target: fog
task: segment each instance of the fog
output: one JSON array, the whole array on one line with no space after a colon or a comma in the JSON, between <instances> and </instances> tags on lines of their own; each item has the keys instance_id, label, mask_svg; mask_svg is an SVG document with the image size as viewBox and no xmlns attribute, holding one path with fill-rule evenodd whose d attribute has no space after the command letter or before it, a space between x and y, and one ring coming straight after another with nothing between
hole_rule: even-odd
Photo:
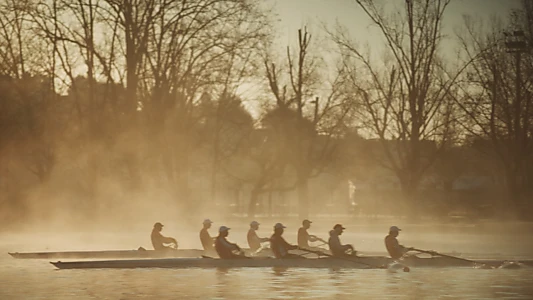
<instances>
[{"instance_id":1,"label":"fog","mask_svg":"<svg viewBox=\"0 0 533 300\"><path fill-rule=\"evenodd\" d=\"M531 258L533 242L531 231L533 227L532 223L508 222L489 222L436 224L431 222L410 223L404 219L386 218L375 220L339 217L318 217L313 219L309 233L327 240L329 232L338 221L347 228L341 238L342 242L352 244L360 253L368 255L386 254L383 239L388 233L388 228L394 224L403 229L398 238L400 243L408 247L415 247L474 258L508 259ZM64 251L73 250L132 250L141 247L151 250L150 233L154 222L133 220L108 226L104 223L97 223L92 226L77 225L27 226L0 235L2 250L12 252ZM153 219L164 224L163 235L177 238L180 249L202 249L198 233L202 227L202 219L197 219L195 223L182 220L169 220ZM217 235L218 227L224 225L231 228L228 240L235 242L242 247L248 247L246 240L246 233L249 227L249 218L229 218L211 219L215 222L210 230L212 237ZM273 223L282 222L287 226L284 235L289 243L296 244L296 232L301 225L297 218L256 218L261 224L257 234L262 237L271 236Z\"/></svg>"},{"instance_id":2,"label":"fog","mask_svg":"<svg viewBox=\"0 0 533 300\"><path fill-rule=\"evenodd\" d=\"M222 224L234 228L229 238L245 246L244 234L253 219L262 223L261 234L268 237L275 222L288 224L287 237L291 242L302 219L314 219L313 232L325 238L335 222L350 228L342 238L362 251L383 252L383 238L391 224L406 228L400 237L404 244L444 251L524 255L531 249L530 235L533 205L533 95L530 91L533 58L527 48L532 42L532 6L524 1L523 11L491 18L467 18L459 25L456 11L451 25L461 28L454 37L442 35L441 26L448 7L440 3L431 8L398 6L398 15L388 15L368 0L353 6L370 25L377 15L389 24L376 33L384 40L398 40L380 45L374 53L372 46L360 47L362 28L352 29L346 24L303 27L291 33L290 47L276 45L275 10L258 1L220 1L223 9L176 1L154 13L148 5L116 6L112 0L82 8L70 5L51 6L50 1L15 6L16 1L1 3L0 72L0 235L3 245L11 251L126 249L150 248L148 236L155 221L165 224L164 234L178 238L180 248L199 248L198 232L205 217L214 220L212 236ZM146 23L120 23L138 19L127 14L151 16ZM417 22L420 32L406 32L402 24ZM454 38L453 57L441 47ZM412 53L408 60L394 53ZM193 10L198 17L180 13ZM240 93L244 86L253 92Z\"/></svg>"}]
</instances>

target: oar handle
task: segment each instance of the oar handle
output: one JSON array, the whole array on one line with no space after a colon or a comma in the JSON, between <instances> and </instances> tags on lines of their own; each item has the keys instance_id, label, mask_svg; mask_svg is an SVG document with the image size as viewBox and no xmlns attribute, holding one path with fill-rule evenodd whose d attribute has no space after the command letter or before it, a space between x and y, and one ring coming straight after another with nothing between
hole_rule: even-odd
<instances>
[{"instance_id":1,"label":"oar handle","mask_svg":"<svg viewBox=\"0 0 533 300\"><path fill-rule=\"evenodd\" d=\"M316 239L324 244L328 244L329 243L325 240L321 238L318 238Z\"/></svg>"}]
</instances>

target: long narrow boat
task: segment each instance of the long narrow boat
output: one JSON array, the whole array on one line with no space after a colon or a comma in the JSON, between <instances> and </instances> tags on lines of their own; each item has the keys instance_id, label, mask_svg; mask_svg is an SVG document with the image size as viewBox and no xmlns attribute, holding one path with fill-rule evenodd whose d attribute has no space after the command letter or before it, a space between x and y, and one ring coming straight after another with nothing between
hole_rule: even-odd
<instances>
[{"instance_id":1,"label":"long narrow boat","mask_svg":"<svg viewBox=\"0 0 533 300\"><path fill-rule=\"evenodd\" d=\"M180 249L176 250L167 250L163 251L149 250L115 250L93 251L69 251L47 252L8 252L13 258L22 259L104 259L108 259L112 258L123 259L146 258L168 258L191 257L201 257L202 255L213 256L217 256L217 253L207 253L203 250L199 249ZM253 253L248 249L244 249L244 250L248 256L265 257L274 255L269 248L265 248L257 253ZM308 253L307 252L297 250L293 253L304 255ZM326 253L330 252L326 250L320 250Z\"/></svg>"},{"instance_id":2,"label":"long narrow boat","mask_svg":"<svg viewBox=\"0 0 533 300\"><path fill-rule=\"evenodd\" d=\"M370 256L366 257L361 257L345 259L332 258L288 259L262 258L234 259L196 258L141 259L135 260L112 260L92 261L50 262L56 267L60 269L106 269L110 268L117 269L146 268L239 268L258 267L291 268L347 268L358 269L381 268L395 262L390 258L381 256ZM474 263L443 257L433 257L431 258L407 258L400 261L402 265L414 267L471 267L477 265L501 266L506 261L498 260L478 260ZM512 263L517 266L524 265L533 266L533 260L525 260Z\"/></svg>"},{"instance_id":3,"label":"long narrow boat","mask_svg":"<svg viewBox=\"0 0 533 300\"><path fill-rule=\"evenodd\" d=\"M111 258L166 258L189 257L199 257L204 254L204 251L199 249L180 249L176 250L161 251L151 250L115 250L93 251L70 251L48 252L8 252L13 257L19 259L49 259L53 258L82 259L94 258L98 259Z\"/></svg>"}]
</instances>

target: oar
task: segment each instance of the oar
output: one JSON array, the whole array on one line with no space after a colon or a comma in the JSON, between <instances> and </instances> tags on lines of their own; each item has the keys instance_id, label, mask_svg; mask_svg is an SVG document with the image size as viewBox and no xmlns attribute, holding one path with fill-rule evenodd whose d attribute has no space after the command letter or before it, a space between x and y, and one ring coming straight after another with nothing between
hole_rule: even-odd
<instances>
[{"instance_id":1,"label":"oar","mask_svg":"<svg viewBox=\"0 0 533 300\"><path fill-rule=\"evenodd\" d=\"M433 251L419 249L415 248L411 248L411 250L417 251L423 253L429 254L432 255L436 255L452 259L454 259L462 261L467 262L474 264L483 265L492 268L494 268L494 266L487 265L486 263L483 263L468 259L458 257L444 254Z\"/></svg>"},{"instance_id":2,"label":"oar","mask_svg":"<svg viewBox=\"0 0 533 300\"><path fill-rule=\"evenodd\" d=\"M323 239L319 238L317 238L317 242L318 241L322 243L317 246L327 245L329 243Z\"/></svg>"},{"instance_id":3,"label":"oar","mask_svg":"<svg viewBox=\"0 0 533 300\"><path fill-rule=\"evenodd\" d=\"M384 266L379 266L363 262L355 260L356 258L353 259L348 257L339 257L328 254L321 251L317 251L298 247L298 250L305 251L307 252L316 254L320 256L320 255L348 261L361 264L374 268L387 268Z\"/></svg>"}]
</instances>

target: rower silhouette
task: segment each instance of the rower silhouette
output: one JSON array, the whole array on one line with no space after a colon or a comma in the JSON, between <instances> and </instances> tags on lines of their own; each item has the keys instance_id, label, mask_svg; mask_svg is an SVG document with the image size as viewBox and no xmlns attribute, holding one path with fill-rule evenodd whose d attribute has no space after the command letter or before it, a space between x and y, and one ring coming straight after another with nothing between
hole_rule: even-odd
<instances>
[{"instance_id":1,"label":"rower silhouette","mask_svg":"<svg viewBox=\"0 0 533 300\"><path fill-rule=\"evenodd\" d=\"M161 234L164 225L162 223L158 222L156 224L155 222L153 229L151 233L151 241L154 249L157 250L176 250L178 247L178 245L177 240L171 237L166 237ZM170 244L170 246L166 246L165 244Z\"/></svg>"}]
</instances>

